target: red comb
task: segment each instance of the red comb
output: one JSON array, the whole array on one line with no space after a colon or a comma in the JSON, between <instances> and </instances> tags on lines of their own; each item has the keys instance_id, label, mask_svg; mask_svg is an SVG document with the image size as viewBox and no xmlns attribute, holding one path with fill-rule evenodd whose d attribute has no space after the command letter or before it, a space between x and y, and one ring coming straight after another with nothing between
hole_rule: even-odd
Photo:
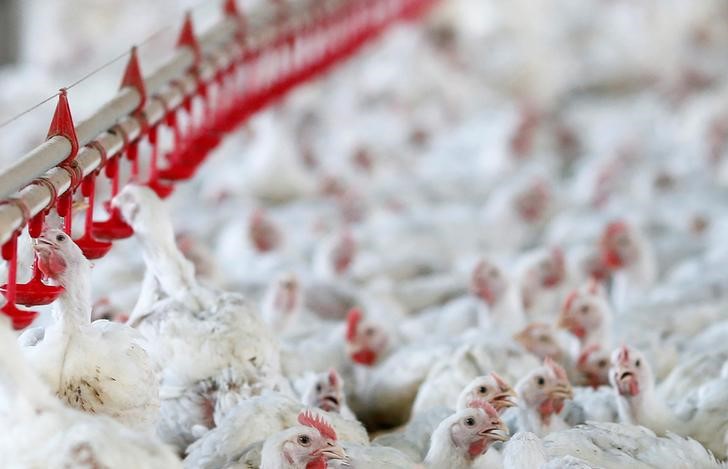
<instances>
[{"instance_id":1,"label":"red comb","mask_svg":"<svg viewBox=\"0 0 728 469\"><path fill-rule=\"evenodd\" d=\"M588 292L593 295L597 295L600 294L600 289L601 285L600 281L593 277L592 277L589 282L587 289Z\"/></svg>"},{"instance_id":2,"label":"red comb","mask_svg":"<svg viewBox=\"0 0 728 469\"><path fill-rule=\"evenodd\" d=\"M620 220L616 221L610 222L607 226L605 230L605 239L611 239L618 235L627 231L627 222Z\"/></svg>"},{"instance_id":3,"label":"red comb","mask_svg":"<svg viewBox=\"0 0 728 469\"><path fill-rule=\"evenodd\" d=\"M350 230L347 230L343 232L333 252L333 256L334 266L337 272L342 273L346 271L351 264L356 254L356 244L353 236Z\"/></svg>"},{"instance_id":4,"label":"red comb","mask_svg":"<svg viewBox=\"0 0 728 469\"><path fill-rule=\"evenodd\" d=\"M488 416L493 417L498 417L498 413L492 405L486 401L482 399L474 399L469 402L468 405L469 408L477 409L482 409Z\"/></svg>"},{"instance_id":5,"label":"red comb","mask_svg":"<svg viewBox=\"0 0 728 469\"><path fill-rule=\"evenodd\" d=\"M494 371L490 373L490 376L495 380L499 387L507 389L511 386L501 377L495 372Z\"/></svg>"},{"instance_id":6,"label":"red comb","mask_svg":"<svg viewBox=\"0 0 728 469\"><path fill-rule=\"evenodd\" d=\"M484 260L479 260L473 269L472 276L472 281L475 285L482 283L485 279L485 271L488 263Z\"/></svg>"},{"instance_id":7,"label":"red comb","mask_svg":"<svg viewBox=\"0 0 728 469\"><path fill-rule=\"evenodd\" d=\"M322 416L312 413L310 409L306 409L298 415L298 422L302 425L317 429L322 436L331 440L336 440L337 436L335 431L333 428Z\"/></svg>"},{"instance_id":8,"label":"red comb","mask_svg":"<svg viewBox=\"0 0 728 469\"><path fill-rule=\"evenodd\" d=\"M328 372L328 376L329 384L332 386L338 386L339 380L339 376L337 370L333 368L330 368Z\"/></svg>"},{"instance_id":9,"label":"red comb","mask_svg":"<svg viewBox=\"0 0 728 469\"><path fill-rule=\"evenodd\" d=\"M553 247L551 253L554 258L559 265L564 264L565 260L565 258L564 253L562 248L557 246L558 247Z\"/></svg>"},{"instance_id":10,"label":"red comb","mask_svg":"<svg viewBox=\"0 0 728 469\"><path fill-rule=\"evenodd\" d=\"M593 344L583 349L579 356L578 361L578 366L585 366L588 359L590 355L594 352L599 350L600 346L597 344Z\"/></svg>"},{"instance_id":11,"label":"red comb","mask_svg":"<svg viewBox=\"0 0 728 469\"><path fill-rule=\"evenodd\" d=\"M565 371L562 366L556 363L552 358L547 356L544 360L544 365L551 369L556 377L562 379L568 379Z\"/></svg>"},{"instance_id":12,"label":"red comb","mask_svg":"<svg viewBox=\"0 0 728 469\"><path fill-rule=\"evenodd\" d=\"M568 294L564 302L562 310L564 314L568 313L570 310L574 302L579 295L579 294L578 290L574 290Z\"/></svg>"},{"instance_id":13,"label":"red comb","mask_svg":"<svg viewBox=\"0 0 728 469\"><path fill-rule=\"evenodd\" d=\"M347 326L346 337L347 341L351 341L355 339L359 322L363 319L363 315L362 311L358 308L352 308L349 312L347 316Z\"/></svg>"},{"instance_id":14,"label":"red comb","mask_svg":"<svg viewBox=\"0 0 728 469\"><path fill-rule=\"evenodd\" d=\"M630 351L628 347L626 345L622 345L619 350L618 356L618 360L621 362L625 362L629 360Z\"/></svg>"}]
</instances>

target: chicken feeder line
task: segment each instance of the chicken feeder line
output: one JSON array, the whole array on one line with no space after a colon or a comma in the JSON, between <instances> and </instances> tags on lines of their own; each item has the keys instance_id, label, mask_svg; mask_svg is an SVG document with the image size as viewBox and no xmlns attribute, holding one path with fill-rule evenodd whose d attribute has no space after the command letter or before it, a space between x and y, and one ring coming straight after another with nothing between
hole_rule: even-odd
<instances>
[{"instance_id":1,"label":"chicken feeder line","mask_svg":"<svg viewBox=\"0 0 728 469\"><path fill-rule=\"evenodd\" d=\"M131 166L130 182L140 183L138 144L146 138L151 146L149 178L146 184L161 197L168 197L174 189L174 182L189 179L226 134L300 84L313 79L350 56L395 21L416 18L437 0L336 0L298 13L287 10L278 16L273 26L267 24L251 27L250 18L242 18L233 0L224 2L225 19L200 39L195 34L191 16L186 14L177 45L179 50L171 61L148 78L143 78L135 47L131 52L118 95L89 119L75 127L65 89L61 90L46 142L29 153L0 177L0 236L3 258L8 264L8 281L0 290L7 300L1 311L12 319L15 328L25 328L38 314L16 305L36 306L51 303L62 293L63 288L45 284L37 257L34 263L32 280L25 284L17 284L17 238L27 224L31 238L38 239L43 229L45 217L53 206L64 220L64 232L72 235L73 195L78 187L87 202L83 235L75 241L88 259L100 259L111 249L113 240L129 237L134 233L109 200L103 204L109 216L105 221L94 221L96 179L102 170L111 181L111 199L120 191L120 165L125 155ZM172 149L165 155L166 167L160 167L158 132L160 125L168 126L173 135ZM180 113L187 114L185 131L180 128ZM197 117L194 111L195 102L199 103ZM7 197L20 188L16 197Z\"/></svg>"}]
</instances>

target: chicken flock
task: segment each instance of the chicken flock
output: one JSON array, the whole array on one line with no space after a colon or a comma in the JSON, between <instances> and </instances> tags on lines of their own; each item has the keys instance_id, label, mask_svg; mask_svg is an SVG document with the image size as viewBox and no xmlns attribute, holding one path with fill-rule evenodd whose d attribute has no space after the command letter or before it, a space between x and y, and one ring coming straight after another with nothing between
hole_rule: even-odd
<instances>
[{"instance_id":1,"label":"chicken flock","mask_svg":"<svg viewBox=\"0 0 728 469\"><path fill-rule=\"evenodd\" d=\"M0 468L373 469L728 468L728 223L728 111L727 8L724 2L560 0L497 2L452 0L421 25L400 25L356 59L321 81L303 87L229 137L192 182L179 186L167 202L142 185L128 183L112 201L135 234L93 265L53 218L38 240L21 239L27 264L35 257L45 278L65 290L44 316L18 335L0 320Z\"/></svg>"}]
</instances>

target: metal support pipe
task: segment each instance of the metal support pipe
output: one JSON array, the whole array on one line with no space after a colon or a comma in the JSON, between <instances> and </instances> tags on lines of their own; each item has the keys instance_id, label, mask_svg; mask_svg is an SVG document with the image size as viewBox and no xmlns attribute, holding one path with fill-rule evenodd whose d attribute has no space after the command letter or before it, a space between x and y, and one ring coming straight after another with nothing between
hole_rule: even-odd
<instances>
[{"instance_id":1,"label":"metal support pipe","mask_svg":"<svg viewBox=\"0 0 728 469\"><path fill-rule=\"evenodd\" d=\"M194 53L182 48L165 64L145 79L149 99L145 105L142 119L149 125L154 125L164 120L168 108L176 108L188 97L197 93L199 80L209 81L221 70L240 56L241 48L235 37L237 26L235 19L225 17L199 38L203 58L194 74L191 70L194 63ZM67 158L71 150L71 144L63 137L54 137L27 154L13 166L0 175L0 199L6 199L20 189L14 198L19 198L28 208L31 216L38 214L48 206L52 195L45 186L28 184L41 175L53 184L58 194L62 194L70 187L71 178L67 171L56 166ZM87 145L96 139L110 159L122 151L124 144L123 138L108 131L116 125L120 125L130 140L138 138L141 134L144 123L131 115L138 106L140 98L136 90L128 88L120 91L118 95L89 118L83 121L76 127L80 147L76 159L85 177L101 165L101 156L96 148ZM289 22L283 26L263 19L271 17L271 9L265 9L249 16L246 27L246 45L267 44L283 28L304 24L312 20L315 15L305 4L299 4L298 9L289 11ZM6 243L15 231L23 228L24 220L22 211L13 204L0 205L0 245ZM317 13L329 13L337 7L345 4L347 0L332 0L320 6ZM391 4L408 4L419 0L391 0ZM343 29L329 31L329 34L344 34Z\"/></svg>"},{"instance_id":2,"label":"metal support pipe","mask_svg":"<svg viewBox=\"0 0 728 469\"><path fill-rule=\"evenodd\" d=\"M70 143L64 137L53 137L23 156L0 175L0 198L5 198L22 188L29 181L39 176L68 158L71 148ZM134 111L139 105L141 98L136 90L131 88L124 88L111 100L91 116L77 124L76 131L80 146L87 145L98 135L116 124L118 120ZM172 81L183 76L194 63L194 54L186 49L179 49L168 62L146 78L145 83L149 95L155 94ZM235 30L235 21L227 17L200 37L200 46L204 54L214 50L233 37Z\"/></svg>"}]
</instances>

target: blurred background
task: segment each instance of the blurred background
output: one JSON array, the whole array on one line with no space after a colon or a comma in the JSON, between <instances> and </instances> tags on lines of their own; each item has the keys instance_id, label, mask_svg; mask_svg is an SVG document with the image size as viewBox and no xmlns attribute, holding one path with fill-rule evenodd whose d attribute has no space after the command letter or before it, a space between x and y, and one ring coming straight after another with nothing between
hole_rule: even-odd
<instances>
[{"instance_id":1,"label":"blurred background","mask_svg":"<svg viewBox=\"0 0 728 469\"><path fill-rule=\"evenodd\" d=\"M450 81L450 93L477 96L497 93L535 112L562 112L576 99L585 96L619 98L643 91L660 94L672 105L697 92L705 93L706 106L724 107L724 78L728 69L728 3L720 0L485 0L445 0L426 27L439 52L449 60L449 71L439 78ZM192 9L199 31L216 19L219 9L217 1L183 0L103 0L0 0L0 124L0 165L12 160L42 141L53 106L53 100L7 125L8 120L52 95L60 86L68 86L100 67L104 68L74 87L70 94L76 120L82 119L115 93L126 60L121 56L134 44L141 44L142 66L147 72L171 52L184 10ZM259 1L240 1L242 9L249 9Z\"/></svg>"}]
</instances>

